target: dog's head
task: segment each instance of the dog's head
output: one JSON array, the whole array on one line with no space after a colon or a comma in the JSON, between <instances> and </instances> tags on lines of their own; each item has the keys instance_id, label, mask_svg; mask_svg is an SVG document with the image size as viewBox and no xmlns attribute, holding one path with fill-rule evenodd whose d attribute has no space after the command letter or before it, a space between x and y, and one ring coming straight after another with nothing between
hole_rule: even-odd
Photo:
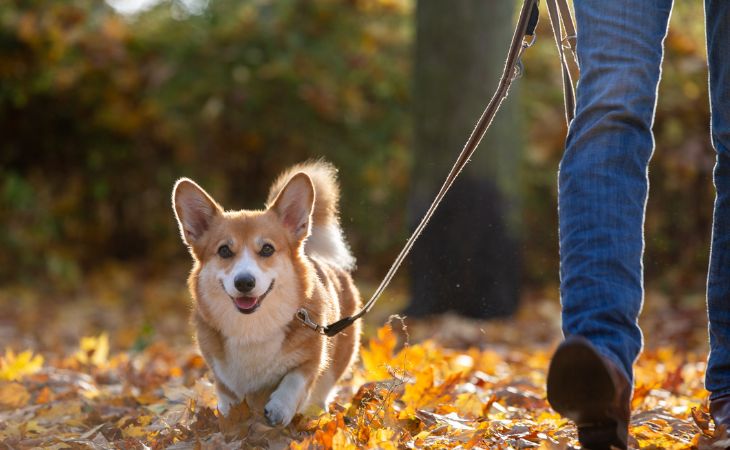
<instances>
[{"instance_id":1,"label":"dog's head","mask_svg":"<svg viewBox=\"0 0 730 450\"><path fill-rule=\"evenodd\" d=\"M297 298L301 298L302 280L301 261L304 241L310 233L312 212L314 201L314 189L310 179L304 172L294 175L267 209L254 211L226 211L194 181L185 178L178 180L173 191L173 206L183 241L188 245L195 264L191 282L194 294L212 319L218 322L240 322L240 316L254 314L259 320L289 321L297 308Z\"/></svg>"}]
</instances>

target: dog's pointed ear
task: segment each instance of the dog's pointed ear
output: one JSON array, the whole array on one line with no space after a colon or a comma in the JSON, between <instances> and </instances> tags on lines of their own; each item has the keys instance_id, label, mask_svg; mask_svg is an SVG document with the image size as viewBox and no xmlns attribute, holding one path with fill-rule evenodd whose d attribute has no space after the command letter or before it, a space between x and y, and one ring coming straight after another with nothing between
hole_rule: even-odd
<instances>
[{"instance_id":1,"label":"dog's pointed ear","mask_svg":"<svg viewBox=\"0 0 730 450\"><path fill-rule=\"evenodd\" d=\"M279 193L270 209L276 212L283 225L292 235L296 241L300 241L310 235L311 219L315 197L314 186L309 176L304 173L297 173L291 178L283 189Z\"/></svg>"},{"instance_id":2,"label":"dog's pointed ear","mask_svg":"<svg viewBox=\"0 0 730 450\"><path fill-rule=\"evenodd\" d=\"M209 227L213 219L222 213L222 209L201 187L191 180L186 178L181 178L174 185L172 198L173 202L173 207L178 223L182 240L191 247L202 236Z\"/></svg>"}]
</instances>

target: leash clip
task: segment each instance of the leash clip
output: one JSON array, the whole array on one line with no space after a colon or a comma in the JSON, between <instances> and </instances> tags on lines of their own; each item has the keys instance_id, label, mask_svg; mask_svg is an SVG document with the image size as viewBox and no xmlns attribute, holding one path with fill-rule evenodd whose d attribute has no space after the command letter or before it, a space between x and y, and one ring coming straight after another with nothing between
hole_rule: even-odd
<instances>
[{"instance_id":1,"label":"leash clip","mask_svg":"<svg viewBox=\"0 0 730 450\"><path fill-rule=\"evenodd\" d=\"M326 331L324 327L314 322L310 319L308 311L304 308L300 308L297 312L295 316L302 323L316 332L320 334L325 335L325 330Z\"/></svg>"},{"instance_id":2,"label":"leash clip","mask_svg":"<svg viewBox=\"0 0 730 450\"><path fill-rule=\"evenodd\" d=\"M522 42L521 49L519 53L513 73L511 81L517 80L523 76L525 71L523 62L522 57L524 51L533 46L537 38L537 34L535 33L531 35L525 35Z\"/></svg>"}]
</instances>

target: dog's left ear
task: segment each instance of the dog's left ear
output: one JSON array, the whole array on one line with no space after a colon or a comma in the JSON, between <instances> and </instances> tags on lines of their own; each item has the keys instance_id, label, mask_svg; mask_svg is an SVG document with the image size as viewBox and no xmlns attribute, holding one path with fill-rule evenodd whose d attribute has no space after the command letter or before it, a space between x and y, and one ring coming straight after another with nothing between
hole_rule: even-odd
<instances>
[{"instance_id":1,"label":"dog's left ear","mask_svg":"<svg viewBox=\"0 0 730 450\"><path fill-rule=\"evenodd\" d=\"M300 241L305 238L310 234L311 224L311 217L314 204L315 194L312 182L308 175L301 173L297 173L288 182L279 194L271 207L276 213L282 222L284 226L294 237L296 241Z\"/></svg>"}]
</instances>

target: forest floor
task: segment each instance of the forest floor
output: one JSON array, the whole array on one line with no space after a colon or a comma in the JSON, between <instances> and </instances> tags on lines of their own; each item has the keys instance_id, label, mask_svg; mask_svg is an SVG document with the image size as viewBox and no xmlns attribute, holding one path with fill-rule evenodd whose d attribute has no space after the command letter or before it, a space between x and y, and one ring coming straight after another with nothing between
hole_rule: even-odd
<instances>
[{"instance_id":1,"label":"forest floor","mask_svg":"<svg viewBox=\"0 0 730 450\"><path fill-rule=\"evenodd\" d=\"M193 345L188 321L189 299L184 284L185 273L147 279L112 266L87 279L82 287L67 295L41 294L29 286L5 286L0 295L0 448L16 449L33 448L336 448L578 448L574 427L553 412L545 400L545 375L550 356L560 339L558 294L528 295L515 319L496 321L477 321L449 316L423 321L388 319L404 302L402 290L387 294L368 320L360 360L352 376L338 385L338 395L327 411L298 416L289 427L270 427L259 408L240 405L227 417L219 416L208 370ZM706 317L701 299L671 302L662 295L650 292L641 318L647 345L637 364L631 433L631 448L724 448L725 430L714 430L707 413L707 393L703 387L707 340Z\"/></svg>"}]
</instances>

